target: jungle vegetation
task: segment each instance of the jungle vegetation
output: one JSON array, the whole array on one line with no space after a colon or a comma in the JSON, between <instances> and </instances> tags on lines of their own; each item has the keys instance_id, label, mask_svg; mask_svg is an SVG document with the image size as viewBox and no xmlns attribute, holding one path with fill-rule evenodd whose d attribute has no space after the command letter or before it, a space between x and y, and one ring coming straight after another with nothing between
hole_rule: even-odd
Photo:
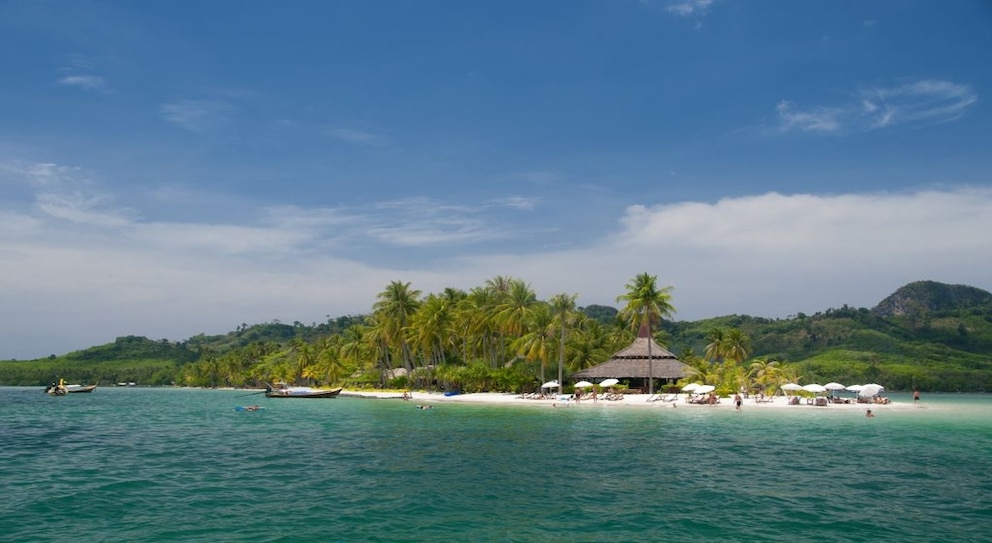
<instances>
[{"instance_id":1,"label":"jungle vegetation","mask_svg":"<svg viewBox=\"0 0 992 543\"><path fill-rule=\"evenodd\" d=\"M771 391L784 382L882 383L889 390L992 392L992 294L973 287L922 281L906 285L871 309L843 307L778 319L733 315L688 322L673 320L672 287L658 285L656 277L645 273L634 277L617 298L620 308L604 306L575 307L576 294L561 293L542 301L523 279L497 276L468 291L449 288L437 293L423 293L408 282L392 281L378 294L370 314L329 318L325 323L244 323L225 335L200 335L178 342L126 336L106 345L41 359L0 361L0 385L45 385L60 376L70 382L213 387L256 387L275 382L356 388L421 389L456 389L462 391L531 391L560 373L568 384L570 374L608 360L613 353L629 345L639 324L648 324L655 339L691 367L687 380L715 384L723 394L745 387L753 391ZM676 384L659 384L666 391Z\"/></svg>"}]
</instances>

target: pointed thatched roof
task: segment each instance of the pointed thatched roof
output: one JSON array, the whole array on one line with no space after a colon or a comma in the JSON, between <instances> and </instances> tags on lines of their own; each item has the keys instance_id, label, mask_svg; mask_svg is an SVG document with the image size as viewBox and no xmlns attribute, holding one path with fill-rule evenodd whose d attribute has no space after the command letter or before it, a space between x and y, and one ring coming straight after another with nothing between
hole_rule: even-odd
<instances>
[{"instance_id":1,"label":"pointed thatched roof","mask_svg":"<svg viewBox=\"0 0 992 543\"><path fill-rule=\"evenodd\" d=\"M572 377L576 379L627 378L649 378L649 365L652 373L651 377L657 379L680 379L685 377L687 365L679 361L675 355L647 336L646 330L642 329L638 338L626 348L614 354L610 360L596 366L575 373ZM650 343L651 358L650 365L648 358L648 347Z\"/></svg>"}]
</instances>

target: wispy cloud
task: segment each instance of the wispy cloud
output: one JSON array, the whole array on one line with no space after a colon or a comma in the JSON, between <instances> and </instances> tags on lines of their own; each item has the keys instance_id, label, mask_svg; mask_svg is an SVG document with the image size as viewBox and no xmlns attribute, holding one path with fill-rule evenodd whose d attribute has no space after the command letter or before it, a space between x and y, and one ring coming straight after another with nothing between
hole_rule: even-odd
<instances>
[{"instance_id":1,"label":"wispy cloud","mask_svg":"<svg viewBox=\"0 0 992 543\"><path fill-rule=\"evenodd\" d=\"M77 224L107 227L116 227L126 224L131 211L124 209L118 209L111 207L114 199L110 194L98 192L88 174L81 169L68 167L49 163L22 164L4 163L0 168L14 173L27 182L35 191L35 206L44 216Z\"/></svg>"},{"instance_id":2,"label":"wispy cloud","mask_svg":"<svg viewBox=\"0 0 992 543\"><path fill-rule=\"evenodd\" d=\"M858 91L853 99L842 103L801 108L791 101L781 101L776 105L777 121L776 129L780 132L790 132L794 131L827 134L838 134L869 131L898 126L915 126L952 121L961 118L978 101L978 95L970 86L947 81L927 79L909 82L889 87L875 86Z\"/></svg>"},{"instance_id":3,"label":"wispy cloud","mask_svg":"<svg viewBox=\"0 0 992 543\"><path fill-rule=\"evenodd\" d=\"M474 243L506 236L505 230L487 222L482 215L483 207L447 204L430 198L408 198L377 203L374 207L379 213L369 219L371 223L367 231L369 236L381 242L398 246L415 247L455 243L459 244Z\"/></svg>"},{"instance_id":4,"label":"wispy cloud","mask_svg":"<svg viewBox=\"0 0 992 543\"><path fill-rule=\"evenodd\" d=\"M843 110L835 108L816 108L805 111L798 111L794 103L787 101L782 101L776 106L779 122L779 129L783 131L798 130L808 132L819 132L826 133L839 131L842 125L841 120L845 114Z\"/></svg>"},{"instance_id":5,"label":"wispy cloud","mask_svg":"<svg viewBox=\"0 0 992 543\"><path fill-rule=\"evenodd\" d=\"M899 124L920 124L944 122L958 119L964 115L967 109L977 102L978 96L969 86L940 80L921 80L893 87L878 87L866 89L861 93L863 113L872 128L879 128Z\"/></svg>"},{"instance_id":6,"label":"wispy cloud","mask_svg":"<svg viewBox=\"0 0 992 543\"><path fill-rule=\"evenodd\" d=\"M181 99L159 105L159 112L165 120L191 132L199 133L211 131L222 127L229 123L231 116L235 110L234 106L229 102L213 99Z\"/></svg>"},{"instance_id":7,"label":"wispy cloud","mask_svg":"<svg viewBox=\"0 0 992 543\"><path fill-rule=\"evenodd\" d=\"M511 197L499 198L491 200L491 204L498 207L502 207L511 208L519 210L532 210L538 205L538 199L520 196L509 196Z\"/></svg>"},{"instance_id":8,"label":"wispy cloud","mask_svg":"<svg viewBox=\"0 0 992 543\"><path fill-rule=\"evenodd\" d=\"M106 82L103 77L94 75L68 75L59 79L58 83L65 86L75 87L90 91L104 91L108 90Z\"/></svg>"},{"instance_id":9,"label":"wispy cloud","mask_svg":"<svg viewBox=\"0 0 992 543\"><path fill-rule=\"evenodd\" d=\"M70 55L66 65L59 68L58 71L61 75L57 80L58 84L63 86L76 88L88 91L105 93L111 90L106 80L103 76L97 75L98 70L92 60L86 56L78 54Z\"/></svg>"},{"instance_id":10,"label":"wispy cloud","mask_svg":"<svg viewBox=\"0 0 992 543\"><path fill-rule=\"evenodd\" d=\"M327 134L336 139L354 144L369 145L375 145L382 142L382 136L370 132L343 127L331 127L326 130Z\"/></svg>"},{"instance_id":11,"label":"wispy cloud","mask_svg":"<svg viewBox=\"0 0 992 543\"><path fill-rule=\"evenodd\" d=\"M714 0L678 0L667 3L665 7L666 11L682 17L701 17L706 15L712 5Z\"/></svg>"}]
</instances>

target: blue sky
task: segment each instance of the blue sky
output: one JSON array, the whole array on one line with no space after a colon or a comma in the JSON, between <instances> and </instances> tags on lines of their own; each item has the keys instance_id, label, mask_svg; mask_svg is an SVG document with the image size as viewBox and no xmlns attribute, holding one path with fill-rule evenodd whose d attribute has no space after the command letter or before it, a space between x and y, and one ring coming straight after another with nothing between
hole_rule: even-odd
<instances>
[{"instance_id":1,"label":"blue sky","mask_svg":"<svg viewBox=\"0 0 992 543\"><path fill-rule=\"evenodd\" d=\"M395 279L427 292L478 286L498 275L522 278L543 298L562 292L578 294L578 304L614 304L633 275L647 271L672 290L677 319L690 320L735 313L778 318L843 306L871 307L906 282L927 279L992 289L992 161L988 97L992 88L992 6L988 2L668 0L164 2L0 1L0 358L35 358L110 342L122 334L182 340L199 333L224 333L244 322L318 322L336 316L369 312L377 293Z\"/></svg>"}]
</instances>

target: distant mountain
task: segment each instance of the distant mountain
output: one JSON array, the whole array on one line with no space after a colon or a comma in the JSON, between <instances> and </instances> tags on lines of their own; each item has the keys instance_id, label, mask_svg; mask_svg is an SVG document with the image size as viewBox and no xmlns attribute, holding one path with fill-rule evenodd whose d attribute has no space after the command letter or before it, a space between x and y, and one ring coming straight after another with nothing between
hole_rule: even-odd
<instances>
[{"instance_id":1,"label":"distant mountain","mask_svg":"<svg viewBox=\"0 0 992 543\"><path fill-rule=\"evenodd\" d=\"M881 317L897 317L915 314L919 315L944 311L966 309L985 306L992 306L992 293L974 287L962 285L950 285L933 281L917 281L904 286L883 300L871 310L874 316Z\"/></svg>"},{"instance_id":2,"label":"distant mountain","mask_svg":"<svg viewBox=\"0 0 992 543\"><path fill-rule=\"evenodd\" d=\"M847 306L783 319L773 319L743 315L729 315L694 321L663 321L657 332L667 349L686 359L703 355L715 329L739 329L749 340L748 359L774 360L798 367L801 382L881 382L890 390L955 391L992 391L992 293L974 287L921 280L901 287L872 309ZM265 344L267 353L285 350L294 342L310 342L343 332L366 318L362 316L343 316L325 323L308 325L297 322L290 325L277 322L239 326L232 332L214 336L198 335L177 343L131 336L119 337L114 343L32 361L0 361L0 385L43 385L56 376L83 383L132 381L153 386L172 383L185 366ZM579 310L608 327L616 324L617 308L592 304ZM254 350L249 357L263 356Z\"/></svg>"}]
</instances>

